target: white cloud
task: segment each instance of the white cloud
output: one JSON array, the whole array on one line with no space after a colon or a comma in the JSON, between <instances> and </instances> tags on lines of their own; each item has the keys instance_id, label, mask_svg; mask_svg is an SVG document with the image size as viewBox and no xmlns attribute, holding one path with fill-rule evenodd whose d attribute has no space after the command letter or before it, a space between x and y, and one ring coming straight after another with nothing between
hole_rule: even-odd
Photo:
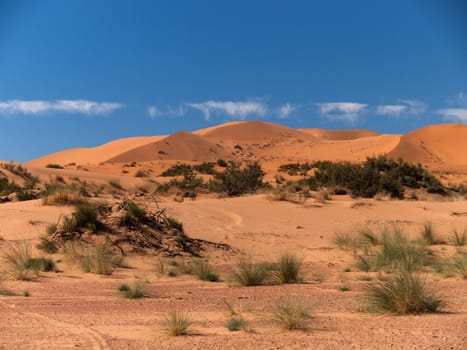
<instances>
[{"instance_id":1,"label":"white cloud","mask_svg":"<svg viewBox=\"0 0 467 350\"><path fill-rule=\"evenodd\" d=\"M399 99L399 103L406 106L407 107L406 112L410 114L418 115L423 114L426 110L426 105L424 102L415 100L403 99Z\"/></svg>"},{"instance_id":2,"label":"white cloud","mask_svg":"<svg viewBox=\"0 0 467 350\"><path fill-rule=\"evenodd\" d=\"M347 121L354 122L360 117L360 113L364 111L364 109L369 105L360 103L348 102L335 102L331 103L318 103L316 104L320 113L327 118L333 120L343 120Z\"/></svg>"},{"instance_id":3,"label":"white cloud","mask_svg":"<svg viewBox=\"0 0 467 350\"><path fill-rule=\"evenodd\" d=\"M150 117L153 118L157 117L160 114L159 111L156 106L148 106L147 108L147 112Z\"/></svg>"},{"instance_id":4,"label":"white cloud","mask_svg":"<svg viewBox=\"0 0 467 350\"><path fill-rule=\"evenodd\" d=\"M287 102L279 108L278 112L279 114L279 118L283 119L288 117L295 109L296 111L296 106L292 105Z\"/></svg>"},{"instance_id":5,"label":"white cloud","mask_svg":"<svg viewBox=\"0 0 467 350\"><path fill-rule=\"evenodd\" d=\"M467 123L467 108L451 108L447 109L444 109L438 110L438 113L444 116L445 119L456 121L463 123Z\"/></svg>"},{"instance_id":6,"label":"white cloud","mask_svg":"<svg viewBox=\"0 0 467 350\"><path fill-rule=\"evenodd\" d=\"M198 110L202 112L206 120L209 120L212 114L219 113L224 113L233 118L237 118L243 120L250 115L257 115L262 116L267 112L267 107L265 104L258 102L243 102L239 101L235 102L229 101L207 101L200 103L187 103L186 105L190 107Z\"/></svg>"},{"instance_id":7,"label":"white cloud","mask_svg":"<svg viewBox=\"0 0 467 350\"><path fill-rule=\"evenodd\" d=\"M407 111L407 106L403 105L379 105L381 106L377 106L376 113L380 115L397 116L398 116L403 112Z\"/></svg>"},{"instance_id":8,"label":"white cloud","mask_svg":"<svg viewBox=\"0 0 467 350\"><path fill-rule=\"evenodd\" d=\"M85 100L56 100L52 101L38 100L10 100L6 101L0 101L0 114L27 114L38 115L53 112L59 112L74 113L90 115L99 115L108 114L118 109L125 107L123 104L111 102L97 102Z\"/></svg>"}]
</instances>

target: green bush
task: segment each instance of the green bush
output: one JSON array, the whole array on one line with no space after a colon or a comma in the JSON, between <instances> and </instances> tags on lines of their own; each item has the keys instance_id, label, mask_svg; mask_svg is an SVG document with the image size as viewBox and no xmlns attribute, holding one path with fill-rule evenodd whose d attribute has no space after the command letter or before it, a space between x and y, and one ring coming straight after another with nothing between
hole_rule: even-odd
<instances>
[{"instance_id":1,"label":"green bush","mask_svg":"<svg viewBox=\"0 0 467 350\"><path fill-rule=\"evenodd\" d=\"M270 264L254 262L251 258L247 257L248 258L242 257L236 264L232 269L231 274L231 285L248 286L256 286L264 284L266 280L269 276L271 271L271 267Z\"/></svg>"},{"instance_id":2,"label":"green bush","mask_svg":"<svg viewBox=\"0 0 467 350\"><path fill-rule=\"evenodd\" d=\"M64 167L58 164L48 164L47 163L46 168L59 169L64 169Z\"/></svg>"},{"instance_id":3,"label":"green bush","mask_svg":"<svg viewBox=\"0 0 467 350\"><path fill-rule=\"evenodd\" d=\"M211 181L209 185L210 190L217 192L223 192L230 196L237 196L239 195L253 193L263 187L263 179L264 173L258 163L247 164L243 169L239 163L231 163L223 172L215 175L214 180Z\"/></svg>"},{"instance_id":4,"label":"green bush","mask_svg":"<svg viewBox=\"0 0 467 350\"><path fill-rule=\"evenodd\" d=\"M193 173L193 169L190 165L183 163L181 164L177 164L167 169L160 174L160 176L167 177L180 176L184 176Z\"/></svg>"},{"instance_id":5,"label":"green bush","mask_svg":"<svg viewBox=\"0 0 467 350\"><path fill-rule=\"evenodd\" d=\"M272 311L270 316L270 320L279 327L288 330L307 330L308 324L312 317L312 306L303 301L292 297L287 297L279 300Z\"/></svg>"},{"instance_id":6,"label":"green bush","mask_svg":"<svg viewBox=\"0 0 467 350\"><path fill-rule=\"evenodd\" d=\"M380 192L387 193L395 198L403 198L404 190L405 187L417 189L422 187L431 193L445 194L445 191L439 180L437 179L419 164L415 165L404 161L402 159L396 160L388 159L385 155L377 157L369 157L366 161L361 164L355 164L348 162L317 161L311 165L316 169L314 175L306 180L310 188L331 187L341 187L350 190L354 196L370 198Z\"/></svg>"},{"instance_id":7,"label":"green bush","mask_svg":"<svg viewBox=\"0 0 467 350\"><path fill-rule=\"evenodd\" d=\"M286 283L284 284L294 283L298 283L302 280L300 275L300 271L302 262L295 254L289 253L284 253L279 259L274 271L273 270L274 275L280 283Z\"/></svg>"},{"instance_id":8,"label":"green bush","mask_svg":"<svg viewBox=\"0 0 467 350\"><path fill-rule=\"evenodd\" d=\"M374 312L383 313L389 312L400 315L407 314L415 314L437 312L443 304L442 300L438 297L432 294L427 290L425 282L418 273L410 272L411 271L401 270L396 274L384 280L369 285L366 292L367 304L367 310Z\"/></svg>"}]
</instances>

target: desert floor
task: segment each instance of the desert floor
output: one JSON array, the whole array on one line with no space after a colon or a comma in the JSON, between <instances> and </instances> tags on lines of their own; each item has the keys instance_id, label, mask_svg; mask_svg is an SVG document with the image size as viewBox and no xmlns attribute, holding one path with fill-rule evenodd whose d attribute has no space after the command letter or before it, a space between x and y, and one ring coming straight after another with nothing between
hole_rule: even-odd
<instances>
[{"instance_id":1,"label":"desert floor","mask_svg":"<svg viewBox=\"0 0 467 350\"><path fill-rule=\"evenodd\" d=\"M466 212L467 201L395 201L355 200L346 196L336 196L328 203L303 205L270 201L263 194L238 198L186 200L180 203L167 199L160 203L173 216L181 220L189 236L228 244L235 249L231 252L207 251L207 257L223 281L218 283L196 281L192 276L167 277L156 274L157 256L131 256L126 260L130 268L118 269L111 277L82 273L80 269L63 261L58 264L61 273L42 273L34 282L4 280L0 286L15 292L14 296L0 296L0 349L61 349L74 348L97 349L381 349L467 349L467 280L447 278L432 274L427 275L428 284L447 301L443 313L411 316L379 316L358 312L366 282L360 279L368 274L356 270L352 255L337 248L331 239L336 232L355 232L361 228L387 224L399 224L414 236L425 222L432 222L440 234L447 235L452 229L467 227L467 215L451 215ZM280 253L289 251L297 253L304 261L303 271L305 284L251 287L229 287L227 283L231 266L240 255L247 254L261 260L275 261ZM73 208L44 206L38 201L14 202L0 205L0 254L6 252L14 241L26 239L36 243L48 224L55 223L61 214L69 214ZM288 332L278 329L267 321L268 312L279 298L288 295L298 296L314 305L314 316L308 330ZM189 336L171 337L164 335L161 323L170 310L187 311L194 323ZM225 302L241 307L254 331L229 332L225 327L227 316ZM136 277L145 279L149 298L131 300L121 298L116 289L123 282L131 283ZM344 292L339 290L343 284L351 289ZM439 245L440 252L451 248ZM29 298L21 295L29 291Z\"/></svg>"}]
</instances>

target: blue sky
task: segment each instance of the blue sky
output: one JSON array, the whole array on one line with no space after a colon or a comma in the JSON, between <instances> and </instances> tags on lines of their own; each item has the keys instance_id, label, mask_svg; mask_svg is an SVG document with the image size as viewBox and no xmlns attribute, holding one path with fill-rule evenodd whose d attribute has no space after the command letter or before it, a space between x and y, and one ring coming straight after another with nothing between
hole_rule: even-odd
<instances>
[{"instance_id":1,"label":"blue sky","mask_svg":"<svg viewBox=\"0 0 467 350\"><path fill-rule=\"evenodd\" d=\"M264 1L172 0L168 1L102 0L0 0L0 159L24 161L67 148L95 146L120 137L166 134L180 130L193 130L233 120L266 120L295 127L348 128L367 128L382 132L401 133L432 123L467 122L467 0L391 0Z\"/></svg>"}]
</instances>

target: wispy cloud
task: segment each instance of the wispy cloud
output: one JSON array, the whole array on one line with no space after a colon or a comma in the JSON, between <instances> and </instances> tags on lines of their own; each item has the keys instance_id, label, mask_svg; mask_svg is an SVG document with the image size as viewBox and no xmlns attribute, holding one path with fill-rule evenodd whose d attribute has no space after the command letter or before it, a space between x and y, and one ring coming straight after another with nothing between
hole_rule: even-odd
<instances>
[{"instance_id":1,"label":"wispy cloud","mask_svg":"<svg viewBox=\"0 0 467 350\"><path fill-rule=\"evenodd\" d=\"M156 118L160 113L157 107L155 106L148 106L147 108L147 112L150 117L152 118Z\"/></svg>"},{"instance_id":2,"label":"wispy cloud","mask_svg":"<svg viewBox=\"0 0 467 350\"><path fill-rule=\"evenodd\" d=\"M85 100L55 100L51 101L43 100L9 100L7 101L0 101L0 114L19 114L38 115L55 112L75 113L89 115L103 115L108 114L118 109L125 107L124 104L112 102L97 102Z\"/></svg>"},{"instance_id":3,"label":"wispy cloud","mask_svg":"<svg viewBox=\"0 0 467 350\"><path fill-rule=\"evenodd\" d=\"M229 117L244 120L247 116L252 115L264 116L267 110L267 106L260 102L247 102L239 101L235 102L231 101L209 101L198 103L187 103L186 105L190 107L198 110L202 112L206 120L210 119L211 115L216 114L227 114Z\"/></svg>"},{"instance_id":4,"label":"wispy cloud","mask_svg":"<svg viewBox=\"0 0 467 350\"><path fill-rule=\"evenodd\" d=\"M438 110L438 113L444 116L445 119L465 123L467 123L467 108L450 108L448 109L444 109Z\"/></svg>"},{"instance_id":5,"label":"wispy cloud","mask_svg":"<svg viewBox=\"0 0 467 350\"><path fill-rule=\"evenodd\" d=\"M408 110L407 106L403 105L379 105L381 106L377 106L376 113L380 115L394 116L398 116L402 113Z\"/></svg>"},{"instance_id":6,"label":"wispy cloud","mask_svg":"<svg viewBox=\"0 0 467 350\"><path fill-rule=\"evenodd\" d=\"M410 114L417 115L423 114L425 112L427 107L425 103L421 101L416 100L404 99L399 99L399 101L398 101L401 105L405 105L407 107L406 112Z\"/></svg>"},{"instance_id":7,"label":"wispy cloud","mask_svg":"<svg viewBox=\"0 0 467 350\"><path fill-rule=\"evenodd\" d=\"M279 118L284 119L290 116L291 113L296 110L297 107L287 102L283 105L279 107L278 112Z\"/></svg>"},{"instance_id":8,"label":"wispy cloud","mask_svg":"<svg viewBox=\"0 0 467 350\"><path fill-rule=\"evenodd\" d=\"M325 117L331 120L342 120L347 121L354 122L360 117L360 113L364 111L364 109L369 105L360 103L350 102L334 102L330 103L317 103L316 105L320 113Z\"/></svg>"}]
</instances>

